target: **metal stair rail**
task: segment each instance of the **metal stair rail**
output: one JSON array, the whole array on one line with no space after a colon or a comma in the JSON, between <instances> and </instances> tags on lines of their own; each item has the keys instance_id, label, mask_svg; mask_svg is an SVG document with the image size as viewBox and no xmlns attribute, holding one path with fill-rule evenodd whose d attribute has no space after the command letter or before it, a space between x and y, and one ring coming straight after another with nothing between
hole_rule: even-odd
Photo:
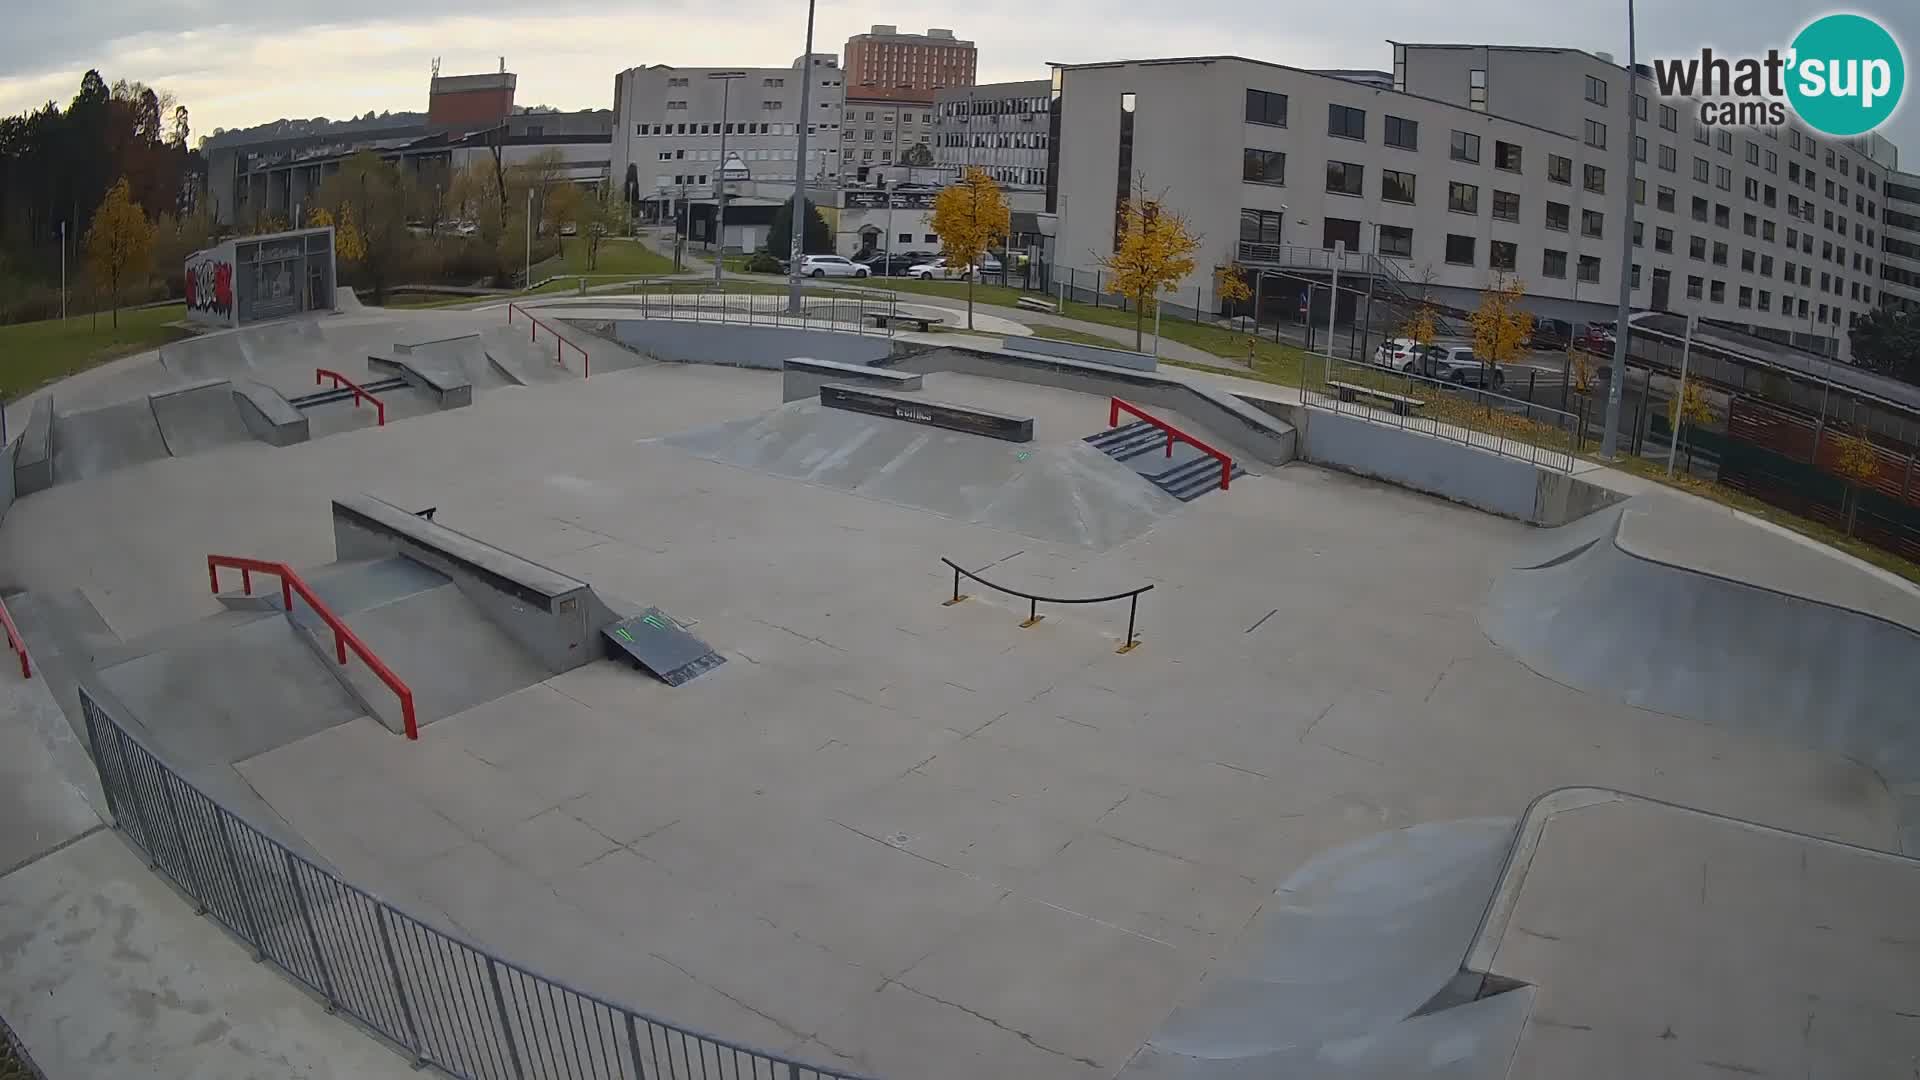
<instances>
[{"instance_id":1,"label":"metal stair rail","mask_svg":"<svg viewBox=\"0 0 1920 1080\"><path fill-rule=\"evenodd\" d=\"M1368 275L1386 287L1388 301L1416 305L1432 302L1424 294L1423 286L1411 278L1394 259L1384 258L1369 252L1348 250L1342 256L1329 249L1291 244L1279 244L1239 241L1237 251L1239 261L1257 272L1264 268L1282 268L1330 272L1337 268L1342 275ZM1436 333L1451 336L1456 330L1435 304L1434 326Z\"/></svg>"}]
</instances>

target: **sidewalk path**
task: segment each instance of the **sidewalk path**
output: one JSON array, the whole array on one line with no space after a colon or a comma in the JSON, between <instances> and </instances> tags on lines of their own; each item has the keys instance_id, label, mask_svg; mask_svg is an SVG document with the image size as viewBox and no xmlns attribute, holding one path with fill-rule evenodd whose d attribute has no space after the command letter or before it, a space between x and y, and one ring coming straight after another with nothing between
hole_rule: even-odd
<instances>
[{"instance_id":1,"label":"sidewalk path","mask_svg":"<svg viewBox=\"0 0 1920 1080\"><path fill-rule=\"evenodd\" d=\"M25 681L11 667L0 678L0 906L0 1011L49 1077L115 1076L204 1077L408 1078L417 1076L403 1056L334 1015L269 965L255 963L247 949L184 901L94 810L85 773L75 777L72 751L80 748L40 673ZM64 746L47 746L64 731Z\"/></svg>"}]
</instances>

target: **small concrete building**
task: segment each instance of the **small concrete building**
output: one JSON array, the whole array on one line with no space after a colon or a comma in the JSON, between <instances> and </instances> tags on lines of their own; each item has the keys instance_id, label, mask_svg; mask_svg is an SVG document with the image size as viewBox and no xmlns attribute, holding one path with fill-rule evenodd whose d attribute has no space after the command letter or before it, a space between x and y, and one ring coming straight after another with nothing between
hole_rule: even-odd
<instances>
[{"instance_id":1,"label":"small concrete building","mask_svg":"<svg viewBox=\"0 0 1920 1080\"><path fill-rule=\"evenodd\" d=\"M336 274L334 229L324 227L234 238L188 256L185 266L187 316L191 321L215 327L234 327L308 311L335 309Z\"/></svg>"}]
</instances>

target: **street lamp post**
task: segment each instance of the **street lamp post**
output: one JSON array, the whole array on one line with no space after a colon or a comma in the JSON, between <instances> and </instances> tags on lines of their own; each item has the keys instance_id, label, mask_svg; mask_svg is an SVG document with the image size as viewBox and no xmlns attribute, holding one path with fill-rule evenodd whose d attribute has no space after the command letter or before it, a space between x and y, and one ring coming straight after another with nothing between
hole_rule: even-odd
<instances>
[{"instance_id":1,"label":"street lamp post","mask_svg":"<svg viewBox=\"0 0 1920 1080\"><path fill-rule=\"evenodd\" d=\"M719 167L715 175L715 187L717 204L715 229L718 246L713 265L713 277L715 290L721 289L725 250L724 223L727 197L726 180L727 160L726 147L728 106L731 81L745 77L745 71L710 72L706 78L723 82L723 102L720 130Z\"/></svg>"},{"instance_id":2,"label":"street lamp post","mask_svg":"<svg viewBox=\"0 0 1920 1080\"><path fill-rule=\"evenodd\" d=\"M1624 154L1625 165L1620 218L1621 240L1621 261L1618 269L1620 282L1616 324L1616 338L1600 456L1610 462L1615 456L1630 337L1632 234L1634 207L1633 195L1635 164L1634 144L1637 137L1637 69L1634 12L1634 0L1627 0L1628 53L1625 108L1628 116Z\"/></svg>"},{"instance_id":3,"label":"street lamp post","mask_svg":"<svg viewBox=\"0 0 1920 1080\"><path fill-rule=\"evenodd\" d=\"M814 80L812 53L816 0L808 0L805 48L801 61L803 76L800 102L801 122L797 125L798 139L795 184L791 216L791 241L789 271L788 312L798 314L801 310L801 277L806 206L805 193L808 147L808 127L811 120L811 85Z\"/></svg>"}]
</instances>

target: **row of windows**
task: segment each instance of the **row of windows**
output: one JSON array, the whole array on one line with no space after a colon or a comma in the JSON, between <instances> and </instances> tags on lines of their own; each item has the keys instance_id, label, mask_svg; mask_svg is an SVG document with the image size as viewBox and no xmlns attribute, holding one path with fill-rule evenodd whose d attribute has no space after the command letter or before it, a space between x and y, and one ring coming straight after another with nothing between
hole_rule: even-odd
<instances>
[{"instance_id":1,"label":"row of windows","mask_svg":"<svg viewBox=\"0 0 1920 1080\"><path fill-rule=\"evenodd\" d=\"M1049 134L1042 132L991 133L978 133L971 135L971 143L966 132L943 132L934 135L934 146L963 147L970 145L976 148L999 149L1046 149L1049 144Z\"/></svg>"},{"instance_id":2,"label":"row of windows","mask_svg":"<svg viewBox=\"0 0 1920 1080\"><path fill-rule=\"evenodd\" d=\"M792 136L797 134L797 124L747 122L743 123L719 123L637 124L635 135L640 136L694 135L715 135L723 133L730 135L759 135Z\"/></svg>"},{"instance_id":3,"label":"row of windows","mask_svg":"<svg viewBox=\"0 0 1920 1080\"><path fill-rule=\"evenodd\" d=\"M1243 182L1281 186L1285 184L1286 152L1243 147ZM1329 159L1326 165L1326 192L1359 197L1364 195L1365 165ZM1416 176L1410 172L1386 169L1382 173L1381 199L1408 204L1415 202ZM1478 185L1455 181L1450 184L1449 208L1461 213L1478 213ZM1587 165L1585 189L1598 193L1605 192L1605 170L1598 166ZM1517 220L1518 194L1496 191L1495 217L1503 217L1502 208L1510 205L1514 212L1507 220ZM1570 179L1571 160L1548 155L1566 165L1557 178L1562 184Z\"/></svg>"},{"instance_id":4,"label":"row of windows","mask_svg":"<svg viewBox=\"0 0 1920 1080\"><path fill-rule=\"evenodd\" d=\"M743 160L796 160L797 149L772 148L768 149L743 149L729 152L729 157L737 156ZM671 151L660 151L657 160L662 161L682 160L705 161L721 161L719 149L680 149Z\"/></svg>"},{"instance_id":5,"label":"row of windows","mask_svg":"<svg viewBox=\"0 0 1920 1080\"><path fill-rule=\"evenodd\" d=\"M1014 98L978 99L973 98L953 100L940 104L940 112L948 116L993 115L1016 115L1032 113L1046 113L1049 108L1049 99L1043 96Z\"/></svg>"}]
</instances>

